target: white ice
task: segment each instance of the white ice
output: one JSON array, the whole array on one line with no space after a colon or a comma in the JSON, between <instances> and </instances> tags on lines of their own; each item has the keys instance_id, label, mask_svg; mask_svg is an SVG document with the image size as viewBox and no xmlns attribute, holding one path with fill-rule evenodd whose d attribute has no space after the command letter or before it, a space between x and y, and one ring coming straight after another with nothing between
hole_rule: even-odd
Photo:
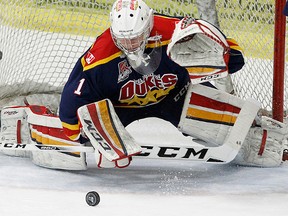
<instances>
[{"instance_id":1,"label":"white ice","mask_svg":"<svg viewBox=\"0 0 288 216\"><path fill-rule=\"evenodd\" d=\"M46 169L33 165L29 159L13 157L0 154L0 216L7 216L79 216L155 216L191 216L195 215L224 216L258 216L285 215L288 201L288 162L284 162L279 168L262 168L242 167L230 164L223 165L207 164L186 161L160 160L153 160L134 158L132 163L127 169L96 169L92 155L88 155L88 171L63 171ZM174 143L182 143L189 142L190 138L182 137L172 126L154 119L135 123L127 128L138 139L149 142L154 140ZM87 192L92 190L97 191L101 197L100 205L94 207L88 206L85 201L85 196Z\"/></svg>"}]
</instances>

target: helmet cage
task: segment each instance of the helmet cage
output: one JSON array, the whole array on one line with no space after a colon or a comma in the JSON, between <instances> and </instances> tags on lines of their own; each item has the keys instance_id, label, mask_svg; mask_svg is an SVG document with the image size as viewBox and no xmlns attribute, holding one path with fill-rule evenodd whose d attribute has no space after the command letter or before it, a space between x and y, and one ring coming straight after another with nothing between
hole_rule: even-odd
<instances>
[{"instance_id":1,"label":"helmet cage","mask_svg":"<svg viewBox=\"0 0 288 216\"><path fill-rule=\"evenodd\" d=\"M114 42L119 49L123 51L126 55L128 54L143 53L145 49L145 47L148 41L148 38L150 34L150 29L147 27L146 26L144 32L143 32L137 35L133 35L131 34L129 35L125 34L127 35L121 34L123 35L116 35L113 31L111 27L111 31L112 37L114 41Z\"/></svg>"}]
</instances>

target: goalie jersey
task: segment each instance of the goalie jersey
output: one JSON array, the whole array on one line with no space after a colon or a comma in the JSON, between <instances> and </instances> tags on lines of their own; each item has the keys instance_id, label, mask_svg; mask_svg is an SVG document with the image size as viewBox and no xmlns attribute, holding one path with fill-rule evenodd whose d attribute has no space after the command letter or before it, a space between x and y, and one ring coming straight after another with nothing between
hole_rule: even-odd
<instances>
[{"instance_id":1,"label":"goalie jersey","mask_svg":"<svg viewBox=\"0 0 288 216\"><path fill-rule=\"evenodd\" d=\"M77 115L78 108L84 105L105 99L110 99L121 122L125 126L136 120L151 117L157 117L170 122L177 127L179 122L186 91L190 83L190 78L187 70L171 60L166 53L167 46L170 41L175 27L175 23L179 22L180 18L169 17L161 15L154 15L154 26L151 32L150 37L161 35L161 43L149 42L146 46L145 52L150 53L156 46L160 48L160 63L157 69L152 73L148 75L142 75L134 70L130 65L124 54L116 47L111 36L110 29L108 29L99 36L94 43L79 59L73 69L62 93L59 115L65 132L70 139L75 140L79 139L80 130L80 126ZM236 42L227 40L230 47L231 56L228 64L229 72L232 73L241 69L244 64L243 56L239 47Z\"/></svg>"}]
</instances>

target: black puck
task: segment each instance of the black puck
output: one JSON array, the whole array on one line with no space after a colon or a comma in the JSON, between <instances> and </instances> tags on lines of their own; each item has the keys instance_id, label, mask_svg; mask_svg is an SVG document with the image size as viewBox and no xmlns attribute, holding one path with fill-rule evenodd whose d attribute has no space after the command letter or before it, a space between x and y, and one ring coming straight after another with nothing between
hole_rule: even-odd
<instances>
[{"instance_id":1,"label":"black puck","mask_svg":"<svg viewBox=\"0 0 288 216\"><path fill-rule=\"evenodd\" d=\"M99 204L100 200L100 195L95 191L91 191L87 193L86 196L86 203L90 206L95 206Z\"/></svg>"},{"instance_id":2,"label":"black puck","mask_svg":"<svg viewBox=\"0 0 288 216\"><path fill-rule=\"evenodd\" d=\"M2 51L0 51L0 61L2 59L3 55Z\"/></svg>"}]
</instances>

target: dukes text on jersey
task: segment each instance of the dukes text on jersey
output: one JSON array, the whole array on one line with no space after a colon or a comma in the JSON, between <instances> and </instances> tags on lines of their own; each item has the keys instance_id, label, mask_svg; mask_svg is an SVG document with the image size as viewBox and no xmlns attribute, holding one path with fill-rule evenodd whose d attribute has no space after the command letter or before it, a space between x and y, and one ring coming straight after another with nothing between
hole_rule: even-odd
<instances>
[{"instance_id":1,"label":"dukes text on jersey","mask_svg":"<svg viewBox=\"0 0 288 216\"><path fill-rule=\"evenodd\" d=\"M157 103L162 99L173 89L174 89L176 84L178 80L177 76L174 74L168 74L161 75L156 75L152 74L144 76L140 79L136 80L131 80L122 86L120 91L119 100L121 103L125 103L129 105L145 106Z\"/></svg>"}]
</instances>

